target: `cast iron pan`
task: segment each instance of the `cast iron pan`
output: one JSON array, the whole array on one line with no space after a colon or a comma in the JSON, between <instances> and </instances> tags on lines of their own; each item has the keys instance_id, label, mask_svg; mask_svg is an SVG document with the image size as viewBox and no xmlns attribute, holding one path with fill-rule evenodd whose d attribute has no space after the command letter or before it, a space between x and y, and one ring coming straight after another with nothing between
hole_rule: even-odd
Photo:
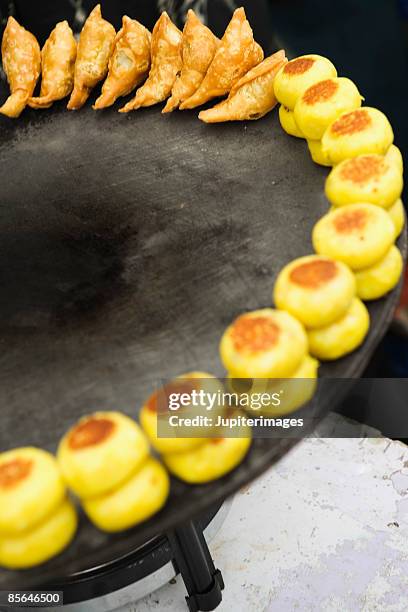
<instances>
[{"instance_id":1,"label":"cast iron pan","mask_svg":"<svg viewBox=\"0 0 408 612\"><path fill-rule=\"evenodd\" d=\"M328 209L322 189L327 170L312 164L304 142L284 135L275 112L257 122L206 126L197 120L195 111L162 116L158 107L123 116L114 109L97 113L88 106L78 113L65 111L63 102L47 112L27 110L18 121L0 118L0 313L1 347L0 360L1 450L30 443L54 451L60 437L77 418L95 410L121 410L135 418L143 401L158 384L186 371L199 369L223 376L217 346L225 326L241 312L270 305L275 274L289 260L312 251L310 237L314 222ZM191 487L174 480L167 507L153 519L128 532L112 536L100 532L83 518L74 542L64 553L43 566L24 572L0 571L0 589L51 583L114 561L134 551L140 545L231 494L275 462L297 442L293 439L256 439L245 462L230 475L210 485ZM358 377L391 320L399 290L369 307L373 323L365 344L351 356L321 368L322 376ZM3 85L1 100L7 95Z\"/></svg>"}]
</instances>

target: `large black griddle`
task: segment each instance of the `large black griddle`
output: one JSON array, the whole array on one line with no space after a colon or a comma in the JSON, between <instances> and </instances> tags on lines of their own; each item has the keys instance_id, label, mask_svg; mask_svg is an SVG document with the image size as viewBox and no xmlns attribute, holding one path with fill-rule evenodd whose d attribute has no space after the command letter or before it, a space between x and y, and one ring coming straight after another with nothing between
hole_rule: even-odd
<instances>
[{"instance_id":1,"label":"large black griddle","mask_svg":"<svg viewBox=\"0 0 408 612\"><path fill-rule=\"evenodd\" d=\"M1 345L0 360L1 450L31 444L55 451L59 438L81 415L97 410L120 410L135 418L145 398L165 380L195 368L223 376L217 342L228 323L241 312L270 305L273 282L278 270L289 260L312 251L310 236L315 221L328 209L322 188L327 171L312 163L304 142L287 136L280 128L276 112L257 122L207 126L198 121L195 112L181 112L162 117L158 108L144 109L125 116L117 113L116 108L96 113L88 106L79 112L67 112L61 102L46 112L27 110L17 122L0 117L0 315ZM34 570L19 572L0 570L0 589L24 588L67 580L116 563L153 537L166 532L237 490L283 456L297 441L291 439L256 439L244 463L228 476L208 485L191 487L174 480L168 505L153 519L127 532L113 536L97 531L83 516L75 541L62 555ZM392 318L398 295L397 289L386 298L370 305L371 329L365 344L352 355L320 369L323 377L358 377ZM7 95L3 84L1 99Z\"/></svg>"}]
</instances>

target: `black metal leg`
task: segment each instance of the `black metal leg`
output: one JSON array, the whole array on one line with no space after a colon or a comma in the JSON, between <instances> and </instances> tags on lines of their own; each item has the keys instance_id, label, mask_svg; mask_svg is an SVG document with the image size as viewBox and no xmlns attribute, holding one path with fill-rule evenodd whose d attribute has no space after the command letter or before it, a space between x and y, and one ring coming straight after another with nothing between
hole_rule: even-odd
<instances>
[{"instance_id":1,"label":"black metal leg","mask_svg":"<svg viewBox=\"0 0 408 612\"><path fill-rule=\"evenodd\" d=\"M224 584L221 572L215 566L202 531L193 521L190 521L167 535L173 551L173 561L176 571L180 573L184 581L188 594L186 601L190 612L208 612L213 610L221 603Z\"/></svg>"}]
</instances>

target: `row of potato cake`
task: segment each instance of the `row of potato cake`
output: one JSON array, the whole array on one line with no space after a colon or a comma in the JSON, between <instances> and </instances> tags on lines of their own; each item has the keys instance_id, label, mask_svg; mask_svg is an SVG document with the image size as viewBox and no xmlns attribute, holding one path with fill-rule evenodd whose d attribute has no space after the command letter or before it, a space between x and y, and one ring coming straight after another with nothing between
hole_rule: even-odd
<instances>
[{"instance_id":1,"label":"row of potato cake","mask_svg":"<svg viewBox=\"0 0 408 612\"><path fill-rule=\"evenodd\" d=\"M286 384L286 400L279 406L264 406L258 413L276 417L294 411L314 394L319 361L337 359L356 349L364 340L369 328L369 315L364 301L381 298L397 284L402 270L402 257L395 243L405 221L401 199L403 166L401 154L393 142L393 133L387 118L378 110L361 106L361 96L352 81L339 77L330 61L314 54L288 61L282 55L282 63L274 79L274 97L280 104L279 116L283 128L291 135L307 139L313 160L332 168L326 180L325 191L332 208L315 224L312 240L315 252L291 262L279 273L273 291L274 308L266 308L241 315L232 322L221 339L220 352L232 391L242 392L240 379L252 379L244 388L254 395L261 390L271 393ZM129 417L117 412L94 413L77 422L60 442L57 457L36 448L15 449L0 454L0 564L6 567L27 567L43 562L61 551L73 538L78 525L72 494L96 526L109 532L126 529L152 516L165 505L169 490L168 471L190 484L207 482L226 474L243 460L251 444L251 428L242 425L236 437L229 437L225 430L215 429L213 438L206 437L209 431L199 430L197 436L164 438L158 434L158 418L168 410L168 399L171 393L189 393L200 388L215 394L223 385L210 374L193 372L172 381L152 395L140 412L141 427ZM217 404L216 412L224 415L228 408ZM161 460L151 456L147 439ZM291 381L299 381L305 384L289 386Z\"/></svg>"}]
</instances>

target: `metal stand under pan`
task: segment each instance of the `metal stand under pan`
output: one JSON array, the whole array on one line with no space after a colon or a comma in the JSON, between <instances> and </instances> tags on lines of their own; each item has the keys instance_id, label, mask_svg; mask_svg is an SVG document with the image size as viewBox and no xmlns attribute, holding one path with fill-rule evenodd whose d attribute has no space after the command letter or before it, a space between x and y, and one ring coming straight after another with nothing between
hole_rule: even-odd
<instances>
[{"instance_id":1,"label":"metal stand under pan","mask_svg":"<svg viewBox=\"0 0 408 612\"><path fill-rule=\"evenodd\" d=\"M185 584L187 592L186 601L189 611L196 612L203 610L214 610L221 602L224 585L221 571L216 568L207 545L215 536L226 519L232 502L229 500L212 508L198 519L189 521L165 536L154 538L131 554L111 564L105 564L73 576L62 585L47 585L47 588L64 591L64 611L73 612L107 612L136 601L155 591L180 574ZM53 612L62 608L46 608L47 612Z\"/></svg>"}]
</instances>

